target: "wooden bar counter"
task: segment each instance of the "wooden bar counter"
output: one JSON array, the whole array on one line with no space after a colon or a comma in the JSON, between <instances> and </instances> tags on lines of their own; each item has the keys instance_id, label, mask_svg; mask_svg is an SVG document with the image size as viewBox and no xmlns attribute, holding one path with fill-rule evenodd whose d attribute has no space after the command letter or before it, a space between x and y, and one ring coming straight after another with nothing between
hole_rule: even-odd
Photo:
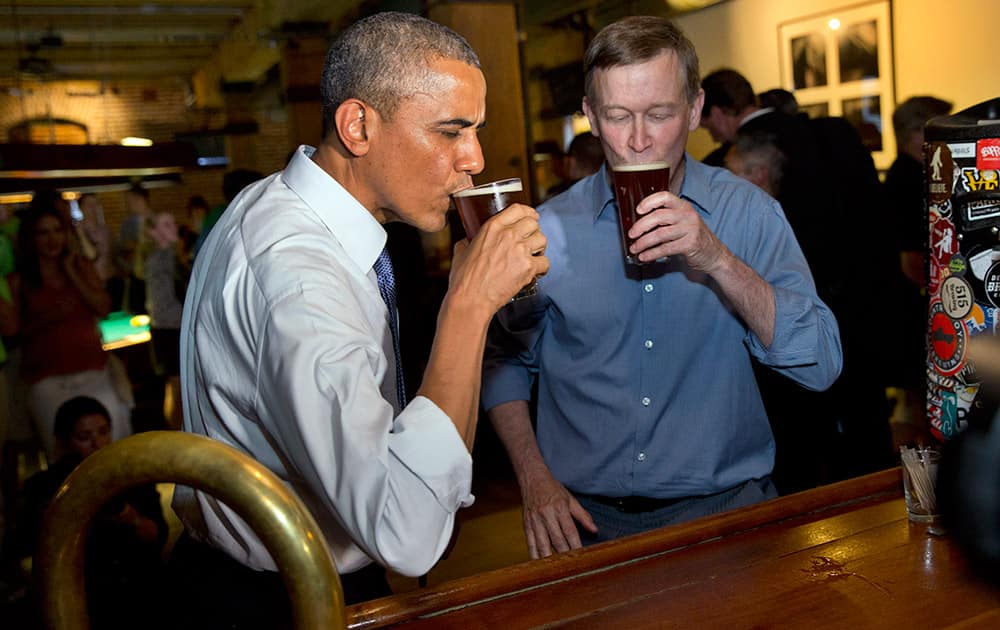
<instances>
[{"instance_id":1,"label":"wooden bar counter","mask_svg":"<svg viewBox=\"0 0 1000 630\"><path fill-rule=\"evenodd\" d=\"M786 628L1000 628L1000 593L972 576L953 539L929 534L926 526L909 523L905 513L899 469L890 470L781 498L747 508L568 553L348 607L349 628L387 627L448 629L495 628Z\"/></svg>"}]
</instances>

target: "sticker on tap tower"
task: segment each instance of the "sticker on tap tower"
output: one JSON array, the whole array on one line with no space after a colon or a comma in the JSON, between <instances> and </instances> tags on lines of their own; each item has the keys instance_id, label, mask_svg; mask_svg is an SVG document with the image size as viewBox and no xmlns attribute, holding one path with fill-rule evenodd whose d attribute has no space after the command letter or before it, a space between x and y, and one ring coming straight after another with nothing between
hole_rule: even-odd
<instances>
[{"instance_id":1,"label":"sticker on tap tower","mask_svg":"<svg viewBox=\"0 0 1000 630\"><path fill-rule=\"evenodd\" d=\"M963 321L953 319L946 313L940 300L935 298L930 307L928 351L929 358L936 370L944 376L951 376L958 373L963 368L967 345L967 332Z\"/></svg>"}]
</instances>

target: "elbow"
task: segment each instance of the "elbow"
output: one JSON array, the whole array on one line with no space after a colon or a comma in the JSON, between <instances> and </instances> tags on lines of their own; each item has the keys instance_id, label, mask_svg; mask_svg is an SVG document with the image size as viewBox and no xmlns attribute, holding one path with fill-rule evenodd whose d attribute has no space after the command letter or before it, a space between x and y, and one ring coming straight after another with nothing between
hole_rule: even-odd
<instances>
[{"instance_id":1,"label":"elbow","mask_svg":"<svg viewBox=\"0 0 1000 630\"><path fill-rule=\"evenodd\" d=\"M843 368L843 354L839 336L834 336L831 340L825 361L821 361L820 365L825 367L818 375L814 389L817 391L825 391L831 387L839 378Z\"/></svg>"},{"instance_id":2,"label":"elbow","mask_svg":"<svg viewBox=\"0 0 1000 630\"><path fill-rule=\"evenodd\" d=\"M450 541L454 523L454 515L449 515L443 522L432 524L426 522L426 526L436 527L440 534L431 545L424 535L415 532L420 531L410 528L404 531L387 529L376 540L375 558L384 566L406 577L418 577L429 572L442 556Z\"/></svg>"}]
</instances>

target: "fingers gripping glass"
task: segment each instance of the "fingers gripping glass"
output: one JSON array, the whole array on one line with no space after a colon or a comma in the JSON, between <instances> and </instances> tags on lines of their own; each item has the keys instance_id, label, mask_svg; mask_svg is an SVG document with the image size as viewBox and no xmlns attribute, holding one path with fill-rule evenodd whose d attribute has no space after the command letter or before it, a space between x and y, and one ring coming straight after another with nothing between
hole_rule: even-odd
<instances>
[{"instance_id":1,"label":"fingers gripping glass","mask_svg":"<svg viewBox=\"0 0 1000 630\"><path fill-rule=\"evenodd\" d=\"M483 184L457 192L452 196L469 240L473 239L482 226L489 218L516 203L527 204L527 199L520 178L512 178ZM519 291L512 299L517 299L534 295L537 291L536 281L532 280L529 284Z\"/></svg>"}]
</instances>

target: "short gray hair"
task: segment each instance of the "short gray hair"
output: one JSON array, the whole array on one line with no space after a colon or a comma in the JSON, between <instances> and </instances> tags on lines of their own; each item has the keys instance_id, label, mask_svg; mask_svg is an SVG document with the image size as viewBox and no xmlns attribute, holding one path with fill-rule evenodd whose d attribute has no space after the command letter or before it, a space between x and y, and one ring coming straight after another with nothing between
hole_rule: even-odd
<instances>
[{"instance_id":1,"label":"short gray hair","mask_svg":"<svg viewBox=\"0 0 1000 630\"><path fill-rule=\"evenodd\" d=\"M465 39L449 28L413 14L394 12L382 12L360 20L347 28L332 44L327 54L320 88L321 92L324 134L333 129L335 111L347 99L356 98L371 106L384 118L391 119L402 100L422 91L428 79L428 65L437 59L453 59L480 68L478 56Z\"/></svg>"},{"instance_id":2,"label":"short gray hair","mask_svg":"<svg viewBox=\"0 0 1000 630\"><path fill-rule=\"evenodd\" d=\"M770 132L759 130L745 132L738 135L729 151L734 154L739 155L744 161L745 168L749 170L759 167L767 168L768 182L771 189L771 193L776 196L780 193L787 158L783 151L778 147L776 136ZM747 173L736 173L741 176Z\"/></svg>"}]
</instances>

